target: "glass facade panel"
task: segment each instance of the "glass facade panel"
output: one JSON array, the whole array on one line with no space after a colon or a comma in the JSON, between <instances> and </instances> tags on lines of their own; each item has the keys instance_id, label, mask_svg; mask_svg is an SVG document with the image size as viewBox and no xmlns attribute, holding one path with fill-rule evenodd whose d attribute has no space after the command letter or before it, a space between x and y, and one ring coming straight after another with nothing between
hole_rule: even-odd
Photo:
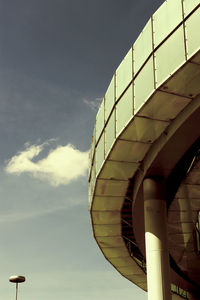
<instances>
[{"instance_id":1,"label":"glass facade panel","mask_svg":"<svg viewBox=\"0 0 200 300\"><path fill-rule=\"evenodd\" d=\"M96 120L95 127L96 128L95 133L96 131L95 142L97 143L102 131L104 127L104 98L99 108L98 112L96 116Z\"/></svg>"},{"instance_id":2,"label":"glass facade panel","mask_svg":"<svg viewBox=\"0 0 200 300\"><path fill-rule=\"evenodd\" d=\"M182 6L182 0L168 0L170 1L165 1L161 7L154 13L153 18L154 39L154 42L156 48L174 29L183 19Z\"/></svg>"},{"instance_id":3,"label":"glass facade panel","mask_svg":"<svg viewBox=\"0 0 200 300\"><path fill-rule=\"evenodd\" d=\"M110 114L115 102L115 74L112 79L105 95L105 122L106 122Z\"/></svg>"},{"instance_id":4,"label":"glass facade panel","mask_svg":"<svg viewBox=\"0 0 200 300\"><path fill-rule=\"evenodd\" d=\"M95 126L94 128L93 135L91 141L91 148L89 154L89 181L91 177L92 166L94 162L93 163L95 152Z\"/></svg>"},{"instance_id":5,"label":"glass facade panel","mask_svg":"<svg viewBox=\"0 0 200 300\"><path fill-rule=\"evenodd\" d=\"M200 5L200 0L191 0L193 1L189 0L183 0L184 12L184 17L186 17L194 8L195 10L195 8L199 3Z\"/></svg>"},{"instance_id":6,"label":"glass facade panel","mask_svg":"<svg viewBox=\"0 0 200 300\"><path fill-rule=\"evenodd\" d=\"M186 29L186 35L187 39L186 41L188 57L189 58L197 52L200 48L200 35L198 29L200 25L200 7L198 10L193 13L185 23Z\"/></svg>"},{"instance_id":7,"label":"glass facade panel","mask_svg":"<svg viewBox=\"0 0 200 300\"><path fill-rule=\"evenodd\" d=\"M96 179L95 172L95 162L91 169L91 175L89 184L89 188L88 192L89 196L89 205L91 208L93 196L95 184Z\"/></svg>"},{"instance_id":8,"label":"glass facade panel","mask_svg":"<svg viewBox=\"0 0 200 300\"><path fill-rule=\"evenodd\" d=\"M109 152L115 140L116 123L115 118L115 110L114 110L110 117L110 118L106 126L105 131L105 155L106 157Z\"/></svg>"},{"instance_id":9,"label":"glass facade panel","mask_svg":"<svg viewBox=\"0 0 200 300\"><path fill-rule=\"evenodd\" d=\"M140 72L136 78L134 82L134 114L136 114L141 107L146 101L149 97L154 91L154 74L153 61L153 57L151 57Z\"/></svg>"},{"instance_id":10,"label":"glass facade panel","mask_svg":"<svg viewBox=\"0 0 200 300\"><path fill-rule=\"evenodd\" d=\"M97 176L104 162L104 151L105 153L104 144L104 133L103 133L97 145L96 150L95 164L96 166L96 176Z\"/></svg>"},{"instance_id":11,"label":"glass facade panel","mask_svg":"<svg viewBox=\"0 0 200 300\"><path fill-rule=\"evenodd\" d=\"M148 23L146 25L143 30L134 44L133 49L134 49L133 54L134 61L134 65L133 70L134 68L134 75L139 70L153 50L152 43L152 29L151 18Z\"/></svg>"},{"instance_id":12,"label":"glass facade panel","mask_svg":"<svg viewBox=\"0 0 200 300\"><path fill-rule=\"evenodd\" d=\"M185 61L185 52L184 39L183 26L180 26L162 45L162 46L158 48L155 54L156 70L156 86L158 87L176 71Z\"/></svg>"},{"instance_id":13,"label":"glass facade panel","mask_svg":"<svg viewBox=\"0 0 200 300\"><path fill-rule=\"evenodd\" d=\"M132 48L131 48L121 63L116 71L116 101L131 81L133 76L133 65Z\"/></svg>"},{"instance_id":14,"label":"glass facade panel","mask_svg":"<svg viewBox=\"0 0 200 300\"><path fill-rule=\"evenodd\" d=\"M95 146L96 142L95 144L95 126L94 128L93 135L91 140L91 144L90 157L90 164L92 164L93 156L94 156Z\"/></svg>"},{"instance_id":15,"label":"glass facade panel","mask_svg":"<svg viewBox=\"0 0 200 300\"><path fill-rule=\"evenodd\" d=\"M130 86L117 104L116 107L116 135L117 137L120 133L122 131L133 116L133 85L131 84Z\"/></svg>"}]
</instances>

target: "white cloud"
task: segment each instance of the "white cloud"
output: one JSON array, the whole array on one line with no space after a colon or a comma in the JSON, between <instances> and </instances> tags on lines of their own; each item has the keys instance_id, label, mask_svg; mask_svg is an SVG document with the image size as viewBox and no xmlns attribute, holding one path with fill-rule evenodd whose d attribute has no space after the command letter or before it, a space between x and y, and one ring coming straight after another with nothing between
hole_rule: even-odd
<instances>
[{"instance_id":1,"label":"white cloud","mask_svg":"<svg viewBox=\"0 0 200 300\"><path fill-rule=\"evenodd\" d=\"M80 151L70 144L63 146L59 146L55 149L50 150L46 157L35 162L32 159L36 157L44 150L45 146L49 145L49 141L39 145L33 145L25 144L26 149L18 153L6 162L5 170L7 173L19 175L26 172L34 177L43 180L48 181L51 185L56 186L69 184L73 180L75 180L82 176L86 176L88 168L89 151L83 152Z\"/></svg>"},{"instance_id":2,"label":"white cloud","mask_svg":"<svg viewBox=\"0 0 200 300\"><path fill-rule=\"evenodd\" d=\"M83 99L83 102L87 105L93 110L96 111L98 110L103 99L103 98L98 97L96 98L94 99L96 100L91 100Z\"/></svg>"}]
</instances>

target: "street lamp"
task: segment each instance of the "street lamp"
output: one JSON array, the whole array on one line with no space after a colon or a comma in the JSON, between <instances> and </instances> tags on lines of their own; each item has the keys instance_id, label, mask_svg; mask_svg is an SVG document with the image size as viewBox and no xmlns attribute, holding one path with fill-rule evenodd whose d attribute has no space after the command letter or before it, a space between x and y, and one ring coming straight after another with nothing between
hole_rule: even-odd
<instances>
[{"instance_id":1,"label":"street lamp","mask_svg":"<svg viewBox=\"0 0 200 300\"><path fill-rule=\"evenodd\" d=\"M21 283L25 281L25 277L24 276L20 276L14 275L15 276L11 276L9 279L10 282L15 283L16 283L16 300L17 300L18 288L18 283Z\"/></svg>"}]
</instances>

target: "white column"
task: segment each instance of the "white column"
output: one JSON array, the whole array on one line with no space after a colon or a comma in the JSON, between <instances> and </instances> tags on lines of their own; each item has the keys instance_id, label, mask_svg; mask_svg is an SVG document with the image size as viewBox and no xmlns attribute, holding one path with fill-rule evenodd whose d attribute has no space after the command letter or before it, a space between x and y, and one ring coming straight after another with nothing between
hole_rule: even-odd
<instances>
[{"instance_id":1,"label":"white column","mask_svg":"<svg viewBox=\"0 0 200 300\"><path fill-rule=\"evenodd\" d=\"M171 300L173 296L171 296L169 258L167 238L166 221L166 213L165 190L165 184L163 178L146 178L143 183L144 203L145 229L146 256L147 270L148 299L149 300Z\"/></svg>"}]
</instances>

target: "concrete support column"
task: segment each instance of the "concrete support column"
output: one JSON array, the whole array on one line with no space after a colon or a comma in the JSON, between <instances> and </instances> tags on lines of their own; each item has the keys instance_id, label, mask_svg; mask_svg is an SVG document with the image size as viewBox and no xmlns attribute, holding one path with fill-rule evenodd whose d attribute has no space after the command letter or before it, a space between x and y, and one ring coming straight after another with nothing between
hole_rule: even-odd
<instances>
[{"instance_id":1,"label":"concrete support column","mask_svg":"<svg viewBox=\"0 0 200 300\"><path fill-rule=\"evenodd\" d=\"M166 218L165 186L165 181L161 178L146 178L143 183L144 203L145 229L146 258L147 266L147 274L148 296L148 300L172 300L171 291L171 287L169 261L168 245L167 241Z\"/></svg>"}]
</instances>

